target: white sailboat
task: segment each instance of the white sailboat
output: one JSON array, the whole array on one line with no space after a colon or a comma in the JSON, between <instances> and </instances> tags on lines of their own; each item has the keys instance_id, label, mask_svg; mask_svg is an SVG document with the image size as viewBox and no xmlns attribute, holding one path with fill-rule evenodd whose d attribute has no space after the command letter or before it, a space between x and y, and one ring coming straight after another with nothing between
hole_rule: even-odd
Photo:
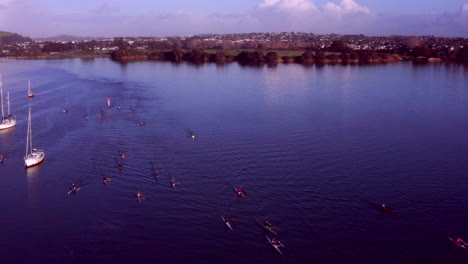
<instances>
[{"instance_id":1,"label":"white sailboat","mask_svg":"<svg viewBox=\"0 0 468 264\"><path fill-rule=\"evenodd\" d=\"M10 109L9 92L7 94L8 111L8 115L6 117L4 113L3 96L3 88L1 74L0 75L0 91L1 117L0 130L3 129L5 129L13 127L16 125L16 118L10 113Z\"/></svg>"},{"instance_id":2,"label":"white sailboat","mask_svg":"<svg viewBox=\"0 0 468 264\"><path fill-rule=\"evenodd\" d=\"M37 149L33 149L32 144L32 136L31 115L31 108L29 108L28 125L27 137L26 148L26 154L24 158L25 160L25 166L28 167L38 164L44 160L45 156L45 152L42 150Z\"/></svg>"},{"instance_id":3,"label":"white sailboat","mask_svg":"<svg viewBox=\"0 0 468 264\"><path fill-rule=\"evenodd\" d=\"M35 96L35 95L36 94L32 93L31 88L31 83L29 79L28 86L28 97L31 98Z\"/></svg>"}]
</instances>

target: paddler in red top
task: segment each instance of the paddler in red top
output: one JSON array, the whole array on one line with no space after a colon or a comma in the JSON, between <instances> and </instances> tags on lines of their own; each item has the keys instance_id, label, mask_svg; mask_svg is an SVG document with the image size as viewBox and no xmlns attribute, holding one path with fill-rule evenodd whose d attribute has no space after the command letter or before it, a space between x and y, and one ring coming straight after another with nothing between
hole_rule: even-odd
<instances>
[{"instance_id":1,"label":"paddler in red top","mask_svg":"<svg viewBox=\"0 0 468 264\"><path fill-rule=\"evenodd\" d=\"M240 186L237 190L238 195L241 196L246 194L244 190L243 190Z\"/></svg>"},{"instance_id":2,"label":"paddler in red top","mask_svg":"<svg viewBox=\"0 0 468 264\"><path fill-rule=\"evenodd\" d=\"M461 238L457 238L455 241L456 242L458 246L468 246L468 243L465 243Z\"/></svg>"}]
</instances>

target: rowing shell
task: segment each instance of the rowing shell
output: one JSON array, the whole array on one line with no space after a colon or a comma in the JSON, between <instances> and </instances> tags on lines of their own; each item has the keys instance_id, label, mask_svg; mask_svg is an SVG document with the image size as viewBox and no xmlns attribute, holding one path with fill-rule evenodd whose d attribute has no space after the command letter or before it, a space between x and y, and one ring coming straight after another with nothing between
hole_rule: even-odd
<instances>
[{"instance_id":1,"label":"rowing shell","mask_svg":"<svg viewBox=\"0 0 468 264\"><path fill-rule=\"evenodd\" d=\"M268 226L265 226L260 220L256 219L255 219L257 223L263 227L263 228L276 235L277 235L277 232L272 228Z\"/></svg>"},{"instance_id":2,"label":"rowing shell","mask_svg":"<svg viewBox=\"0 0 468 264\"><path fill-rule=\"evenodd\" d=\"M245 194L242 192L241 193L239 196L239 192L238 193L237 188L233 187L233 189L238 195L238 196L244 197L242 198L246 198Z\"/></svg>"},{"instance_id":3,"label":"rowing shell","mask_svg":"<svg viewBox=\"0 0 468 264\"><path fill-rule=\"evenodd\" d=\"M461 245L458 243L453 239L449 237L447 238L454 243L459 247L465 249L467 249L467 245L465 244L461 244Z\"/></svg>"},{"instance_id":4,"label":"rowing shell","mask_svg":"<svg viewBox=\"0 0 468 264\"><path fill-rule=\"evenodd\" d=\"M221 217L226 226L232 231L233 231L233 229L231 223L228 221L227 223L224 217L222 215Z\"/></svg>"},{"instance_id":5,"label":"rowing shell","mask_svg":"<svg viewBox=\"0 0 468 264\"><path fill-rule=\"evenodd\" d=\"M388 207L384 207L380 204L374 203L375 202L370 202L369 204L376 208L381 210L385 212L391 213L397 215L399 214L393 210L394 209Z\"/></svg>"},{"instance_id":6,"label":"rowing shell","mask_svg":"<svg viewBox=\"0 0 468 264\"><path fill-rule=\"evenodd\" d=\"M282 252L277 245L273 244L271 240L268 236L265 236L268 241L282 256L283 253ZM281 242L277 242L281 245L282 245Z\"/></svg>"},{"instance_id":7,"label":"rowing shell","mask_svg":"<svg viewBox=\"0 0 468 264\"><path fill-rule=\"evenodd\" d=\"M72 189L68 191L68 195L70 195L70 194L75 192L79 190L80 188L75 187L73 188Z\"/></svg>"}]
</instances>

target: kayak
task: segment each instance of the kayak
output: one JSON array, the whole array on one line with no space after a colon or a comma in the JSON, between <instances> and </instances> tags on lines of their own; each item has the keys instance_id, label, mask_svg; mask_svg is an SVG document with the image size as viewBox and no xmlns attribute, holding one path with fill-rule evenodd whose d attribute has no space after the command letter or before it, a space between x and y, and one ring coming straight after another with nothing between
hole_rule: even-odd
<instances>
[{"instance_id":1,"label":"kayak","mask_svg":"<svg viewBox=\"0 0 468 264\"><path fill-rule=\"evenodd\" d=\"M74 187L68 191L68 195L71 195L69 194L74 193L80 189L81 188L75 187Z\"/></svg>"},{"instance_id":2,"label":"kayak","mask_svg":"<svg viewBox=\"0 0 468 264\"><path fill-rule=\"evenodd\" d=\"M265 236L268 241L282 256L283 253L282 252L278 246L272 243L271 239L267 236ZM277 242L281 245L282 245L281 242Z\"/></svg>"},{"instance_id":3,"label":"kayak","mask_svg":"<svg viewBox=\"0 0 468 264\"><path fill-rule=\"evenodd\" d=\"M225 219L222 215L221 217L226 226L232 231L233 231L232 225L231 224L229 220L227 223Z\"/></svg>"},{"instance_id":4,"label":"kayak","mask_svg":"<svg viewBox=\"0 0 468 264\"><path fill-rule=\"evenodd\" d=\"M141 194L139 196L137 193L137 198L136 199L139 204L143 199L144 201L145 197L145 196Z\"/></svg>"},{"instance_id":5,"label":"kayak","mask_svg":"<svg viewBox=\"0 0 468 264\"><path fill-rule=\"evenodd\" d=\"M241 192L240 196L239 193L237 190L237 188L233 187L233 189L236 193L236 195L237 193L239 197L247 198L246 197L244 192Z\"/></svg>"},{"instance_id":6,"label":"kayak","mask_svg":"<svg viewBox=\"0 0 468 264\"><path fill-rule=\"evenodd\" d=\"M394 209L388 207L384 207L380 204L374 203L375 202L370 202L370 206L371 204L372 206L385 212L391 213L397 215L399 214L393 210Z\"/></svg>"},{"instance_id":7,"label":"kayak","mask_svg":"<svg viewBox=\"0 0 468 264\"><path fill-rule=\"evenodd\" d=\"M460 245L460 244L456 242L457 241L449 237L447 238L459 247L464 249L468 249L467 244L467 243L462 240L462 243L465 243L463 244Z\"/></svg>"},{"instance_id":8,"label":"kayak","mask_svg":"<svg viewBox=\"0 0 468 264\"><path fill-rule=\"evenodd\" d=\"M277 231L276 231L272 228L263 224L260 220L256 219L255 219L257 223L263 227L263 228L276 235L277 235Z\"/></svg>"}]
</instances>

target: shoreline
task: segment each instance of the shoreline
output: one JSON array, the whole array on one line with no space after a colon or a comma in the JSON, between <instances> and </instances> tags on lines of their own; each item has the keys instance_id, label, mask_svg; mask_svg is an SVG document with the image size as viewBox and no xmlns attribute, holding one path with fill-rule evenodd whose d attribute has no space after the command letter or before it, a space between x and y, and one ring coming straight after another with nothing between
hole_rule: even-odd
<instances>
[{"instance_id":1,"label":"shoreline","mask_svg":"<svg viewBox=\"0 0 468 264\"><path fill-rule=\"evenodd\" d=\"M165 58L161 56L155 56L151 54L142 54L134 56L123 56L115 58L110 54L54 54L52 55L26 56L8 56L3 58L14 60L50 60L73 59L77 58L82 59L107 58L119 63L125 63L143 61L152 61L173 62L177 63L184 62L195 64L213 63L222 64L236 62L242 65L246 66L250 65L254 66L268 64L266 65L283 64L301 64L306 65L317 64L346 65L369 64L384 64L409 61L416 63L454 62L466 62L462 60L445 59L441 58L425 57L412 58L406 57L396 54L392 54L387 58L370 59L364 62L357 59L349 60L335 59L326 59L318 60L313 58L301 59L301 56L286 56L278 57L273 60L267 59L256 61L241 61L235 56L227 56L220 58L215 57L216 54L210 54L213 56L196 61L184 58L176 59L177 60Z\"/></svg>"}]
</instances>

